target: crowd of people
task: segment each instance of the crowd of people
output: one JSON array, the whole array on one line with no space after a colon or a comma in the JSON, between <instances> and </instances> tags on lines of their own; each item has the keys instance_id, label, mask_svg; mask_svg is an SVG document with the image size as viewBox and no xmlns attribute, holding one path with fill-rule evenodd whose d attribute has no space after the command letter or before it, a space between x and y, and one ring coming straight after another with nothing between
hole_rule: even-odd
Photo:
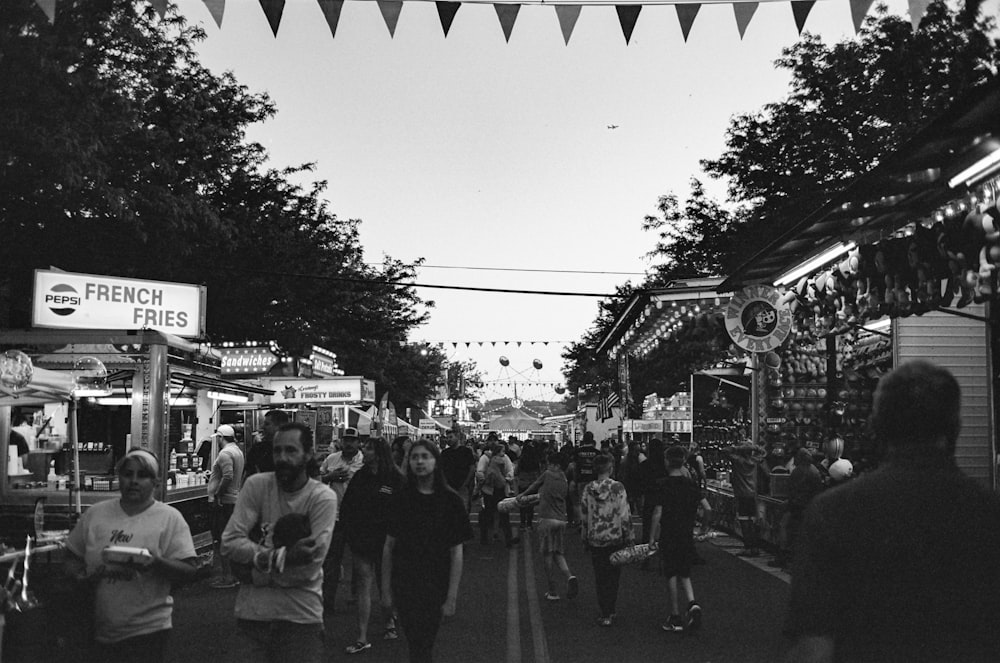
<instances>
[{"instance_id":1,"label":"crowd of people","mask_svg":"<svg viewBox=\"0 0 1000 663\"><path fill-rule=\"evenodd\" d=\"M535 530L547 580L546 601L575 600L581 587L566 558L571 532L576 532L591 557L600 628L615 624L620 571L615 555L642 541L656 551L669 611L663 630L690 633L702 628L702 606L696 601L691 569L700 562L694 543L695 532L711 524L713 514L705 495L705 464L696 447L652 439L648 445L600 445L587 433L580 446L559 448L551 441L502 441L495 434L480 443L448 433L442 448L429 439L389 441L345 429L339 450L316 463L312 429L275 410L266 415L261 441L244 456L229 425L217 429L223 445L214 462L208 490L222 565L213 587L239 586L233 608L239 635L235 650L240 661L321 661L324 650L324 610L330 610L346 549L352 554L352 600L357 612L357 640L345 649L350 656L373 648L369 627L378 590L384 639L406 638L411 661L429 661L442 620L456 613L465 547L474 537L469 515L478 504L480 546L519 544L510 519L512 498L522 528ZM883 377L875 396L872 427L889 452L884 466L844 485L823 491L823 475L806 449L795 454L785 532L793 550L791 602L785 631L794 641L790 660L801 661L1000 661L1000 648L992 632L993 618L1000 614L1000 568L991 560L1000 545L1000 502L954 466L955 443L961 426L959 387L951 373L930 364L914 361ZM189 527L176 510L154 499L160 460L146 449L130 449L118 463L121 497L89 508L70 534L68 543L70 575L93 590L95 661L163 661L171 628L172 586L196 576L196 556ZM745 443L730 449L735 507L746 555L756 555L761 544L757 527L754 476L763 457L760 448ZM108 557L108 547L142 548L146 553L125 560ZM642 517L641 537L633 524L633 513Z\"/></svg>"}]
</instances>

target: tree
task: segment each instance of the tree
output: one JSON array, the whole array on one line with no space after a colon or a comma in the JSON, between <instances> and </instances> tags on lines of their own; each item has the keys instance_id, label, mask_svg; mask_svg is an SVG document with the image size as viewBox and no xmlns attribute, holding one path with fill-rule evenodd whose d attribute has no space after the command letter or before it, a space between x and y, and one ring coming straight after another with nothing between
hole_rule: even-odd
<instances>
[{"instance_id":1,"label":"tree","mask_svg":"<svg viewBox=\"0 0 1000 663\"><path fill-rule=\"evenodd\" d=\"M974 16L974 6L952 9L939 0L930 5L916 32L907 18L890 15L882 4L865 21L858 36L827 47L817 36L806 33L796 44L784 50L776 65L792 74L788 98L764 106L763 110L734 117L726 133L726 149L718 159L703 160L702 166L710 176L728 179L730 200L748 206L747 222L736 227L732 261L725 265L728 273L751 257L779 233L822 205L831 195L877 164L879 159L913 135L963 93L994 76L1000 56L997 42L988 37L995 27L993 18Z\"/></svg>"},{"instance_id":2,"label":"tree","mask_svg":"<svg viewBox=\"0 0 1000 663\"><path fill-rule=\"evenodd\" d=\"M452 399L477 399L482 390L483 379L475 361L453 361L448 364L448 390Z\"/></svg>"},{"instance_id":3,"label":"tree","mask_svg":"<svg viewBox=\"0 0 1000 663\"><path fill-rule=\"evenodd\" d=\"M708 197L700 181L692 178L690 196L682 207L676 195L668 194L660 197L657 206L661 216L646 215L643 222L643 230L658 232L658 242L646 256L658 262L642 287L664 286L671 281L684 278L716 276L721 274L722 265L729 262L733 249L731 244L733 231L738 221L737 215L725 209L716 201Z\"/></svg>"},{"instance_id":4,"label":"tree","mask_svg":"<svg viewBox=\"0 0 1000 663\"><path fill-rule=\"evenodd\" d=\"M599 300L597 318L592 326L579 341L571 344L561 355L564 360L563 372L567 389L570 395L567 399L567 409L571 405L570 398L579 403L595 400L600 392L616 388L617 380L617 367L604 355L598 356L594 349L611 329L616 318L624 308L633 291L631 284L627 283L616 287L616 298ZM587 399L584 394L593 397Z\"/></svg>"},{"instance_id":5,"label":"tree","mask_svg":"<svg viewBox=\"0 0 1000 663\"><path fill-rule=\"evenodd\" d=\"M266 95L252 94L230 74L215 75L198 62L195 46L205 35L171 10L161 20L150 5L129 0L82 0L60 3L56 22L51 26L33 0L9 0L0 16L0 151L0 253L0 326L28 326L32 270L53 265L70 271L203 284L208 288L207 329L210 340L275 340L289 353L306 354L313 343L334 350L346 372L373 378L396 399L417 404L432 395L444 358L437 353L420 354L404 345L410 330L426 321L428 306L407 283L415 276L415 266L385 256L380 270L366 264L358 233L360 221L338 219L324 199L325 182L303 186L291 183L312 171L312 165L270 169L265 148L244 138L248 126L271 118L276 110Z\"/></svg>"}]
</instances>

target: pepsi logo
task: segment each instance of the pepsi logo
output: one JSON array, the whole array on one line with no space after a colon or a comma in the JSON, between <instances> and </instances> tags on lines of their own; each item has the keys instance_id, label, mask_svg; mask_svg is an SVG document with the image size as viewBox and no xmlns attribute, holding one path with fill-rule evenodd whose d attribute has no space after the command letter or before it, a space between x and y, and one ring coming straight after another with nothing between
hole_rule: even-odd
<instances>
[{"instance_id":1,"label":"pepsi logo","mask_svg":"<svg viewBox=\"0 0 1000 663\"><path fill-rule=\"evenodd\" d=\"M80 305L82 300L75 288L67 284L56 284L51 287L49 291L44 297L44 302L54 314L61 316L67 316L73 314Z\"/></svg>"}]
</instances>

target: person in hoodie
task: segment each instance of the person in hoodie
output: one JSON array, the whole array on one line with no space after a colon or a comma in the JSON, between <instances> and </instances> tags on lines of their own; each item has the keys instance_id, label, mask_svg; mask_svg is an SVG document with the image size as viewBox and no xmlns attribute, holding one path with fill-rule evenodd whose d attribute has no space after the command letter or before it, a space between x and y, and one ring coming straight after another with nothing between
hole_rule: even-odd
<instances>
[{"instance_id":1,"label":"person in hoodie","mask_svg":"<svg viewBox=\"0 0 1000 663\"><path fill-rule=\"evenodd\" d=\"M581 500L582 527L581 532L585 544L591 551L600 616L596 623L602 627L611 627L615 616L620 577L620 567L611 565L610 558L614 552L635 543L626 491L623 484L612 479L613 460L609 455L601 454L594 459L594 468L597 478L584 487Z\"/></svg>"}]
</instances>

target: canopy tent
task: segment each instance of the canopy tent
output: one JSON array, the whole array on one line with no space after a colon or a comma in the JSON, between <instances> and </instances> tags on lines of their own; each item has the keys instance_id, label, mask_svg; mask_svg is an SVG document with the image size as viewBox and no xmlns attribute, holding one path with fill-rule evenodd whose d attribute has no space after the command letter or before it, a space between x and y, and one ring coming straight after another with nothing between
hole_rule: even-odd
<instances>
[{"instance_id":1,"label":"canopy tent","mask_svg":"<svg viewBox=\"0 0 1000 663\"><path fill-rule=\"evenodd\" d=\"M515 432L522 432L541 431L546 429L540 420L529 415L522 410L515 408L493 420L488 424L488 429L492 431Z\"/></svg>"}]
</instances>

